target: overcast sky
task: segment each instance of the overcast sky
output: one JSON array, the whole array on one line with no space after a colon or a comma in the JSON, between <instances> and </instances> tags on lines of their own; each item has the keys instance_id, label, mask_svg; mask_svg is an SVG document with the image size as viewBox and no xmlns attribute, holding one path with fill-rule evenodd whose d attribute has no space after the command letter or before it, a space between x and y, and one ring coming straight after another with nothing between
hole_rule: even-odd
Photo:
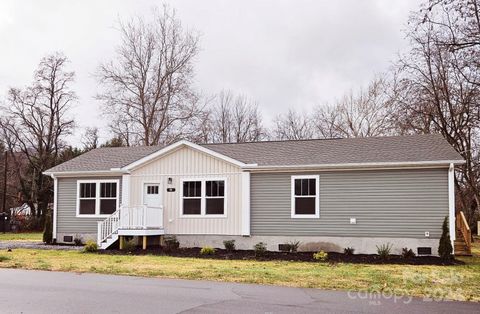
<instances>
[{"instance_id":1,"label":"overcast sky","mask_svg":"<svg viewBox=\"0 0 480 314\"><path fill-rule=\"evenodd\" d=\"M204 94L213 94L225 89L244 94L258 101L266 122L291 107L306 111L316 105L334 101L350 90L366 84L377 74L386 70L399 52L407 46L403 33L410 11L418 9L419 0L372 0L260 1L256 0L216 1L180 0L167 2L175 8L184 26L201 32L201 51L196 60L196 86ZM70 142L77 144L85 126L99 126L102 130L102 142L108 137L107 124L100 115L100 104L93 98L98 90L94 74L99 63L113 58L115 46L119 41L119 34L115 28L119 18L127 18L133 15L148 15L154 6L162 2L149 0L133 1L91 1L1 0L0 5L0 97L4 97L8 88L14 86L21 87L31 82L33 72L42 56L55 51L63 51L71 61L70 68L76 72L76 81L73 87L80 98L73 111L79 127Z\"/></svg>"}]
</instances>

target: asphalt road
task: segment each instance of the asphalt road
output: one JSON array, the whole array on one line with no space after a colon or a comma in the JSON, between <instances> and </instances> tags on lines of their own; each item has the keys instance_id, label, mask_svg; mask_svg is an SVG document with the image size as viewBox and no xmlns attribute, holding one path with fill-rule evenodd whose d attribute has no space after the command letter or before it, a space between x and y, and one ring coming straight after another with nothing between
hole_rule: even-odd
<instances>
[{"instance_id":1,"label":"asphalt road","mask_svg":"<svg viewBox=\"0 0 480 314\"><path fill-rule=\"evenodd\" d=\"M349 313L480 313L480 303L433 301L426 301L419 299L368 296L363 294L321 290L202 281L179 280L88 274L0 269L0 313L181 313Z\"/></svg>"}]
</instances>

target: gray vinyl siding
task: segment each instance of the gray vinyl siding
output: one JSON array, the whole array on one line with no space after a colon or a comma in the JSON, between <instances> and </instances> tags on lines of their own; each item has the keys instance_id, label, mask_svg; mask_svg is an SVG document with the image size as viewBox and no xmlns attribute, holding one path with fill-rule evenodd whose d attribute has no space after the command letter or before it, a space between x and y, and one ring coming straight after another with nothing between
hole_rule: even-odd
<instances>
[{"instance_id":1,"label":"gray vinyl siding","mask_svg":"<svg viewBox=\"0 0 480 314\"><path fill-rule=\"evenodd\" d=\"M76 215L77 180L88 180L111 179L116 179L120 180L120 188L119 186L120 193L119 197L121 200L121 183L122 185L121 177L83 177L81 178L58 178L58 195L57 202L58 200L57 211L57 233L97 233L97 221L102 221L106 218L85 217L77 218Z\"/></svg>"},{"instance_id":2,"label":"gray vinyl siding","mask_svg":"<svg viewBox=\"0 0 480 314\"><path fill-rule=\"evenodd\" d=\"M251 173L251 235L329 236L362 237L395 237L424 238L425 231L430 232L430 238L439 238L441 234L441 227L444 217L448 215L448 169L419 169L415 170L345 171L316 173L320 176L320 218L291 218L291 176L303 173ZM358 224L350 224L350 218L356 218Z\"/></svg>"}]
</instances>

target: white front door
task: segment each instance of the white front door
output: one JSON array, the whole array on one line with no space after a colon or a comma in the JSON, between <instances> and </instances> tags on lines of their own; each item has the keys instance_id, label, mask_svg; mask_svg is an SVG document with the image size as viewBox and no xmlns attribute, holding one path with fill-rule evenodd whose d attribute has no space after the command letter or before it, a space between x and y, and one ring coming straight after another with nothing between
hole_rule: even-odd
<instances>
[{"instance_id":1,"label":"white front door","mask_svg":"<svg viewBox=\"0 0 480 314\"><path fill-rule=\"evenodd\" d=\"M161 188L159 183L146 183L144 184L143 195L143 204L151 208L160 208L162 205L162 199Z\"/></svg>"}]
</instances>

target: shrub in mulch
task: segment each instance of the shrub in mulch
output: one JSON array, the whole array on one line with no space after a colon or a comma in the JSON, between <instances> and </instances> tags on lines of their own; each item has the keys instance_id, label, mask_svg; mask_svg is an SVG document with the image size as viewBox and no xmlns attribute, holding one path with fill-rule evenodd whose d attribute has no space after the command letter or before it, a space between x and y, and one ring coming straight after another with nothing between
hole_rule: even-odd
<instances>
[{"instance_id":1,"label":"shrub in mulch","mask_svg":"<svg viewBox=\"0 0 480 314\"><path fill-rule=\"evenodd\" d=\"M228 251L224 249L215 249L214 254L207 255L200 253L202 248L179 248L175 250L165 250L158 246L148 248L147 250L137 249L130 253L134 255L160 255L176 257L189 257L209 259L230 260L249 260L272 261L294 261L318 263L313 256L314 252L280 252L266 251L260 256L253 250L242 250ZM452 259L447 260L434 256L418 256L407 258L400 255L390 255L386 259L374 254L348 254L333 252L328 252L328 263L353 263L376 264L396 264L419 265L463 265L464 262ZM101 254L122 255L126 252L115 249L97 251Z\"/></svg>"}]
</instances>

